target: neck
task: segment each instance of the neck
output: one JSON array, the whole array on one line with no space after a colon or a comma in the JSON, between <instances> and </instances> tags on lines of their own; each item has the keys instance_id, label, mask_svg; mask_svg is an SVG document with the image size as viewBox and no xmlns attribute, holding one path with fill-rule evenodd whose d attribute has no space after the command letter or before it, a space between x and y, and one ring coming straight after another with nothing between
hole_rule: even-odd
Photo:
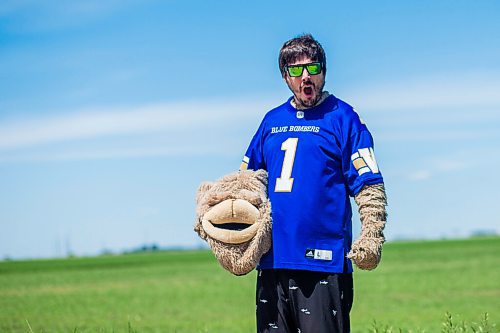
<instances>
[{"instance_id":1,"label":"neck","mask_svg":"<svg viewBox=\"0 0 500 333\"><path fill-rule=\"evenodd\" d=\"M297 102L296 97L292 98L290 102L293 107L298 110L304 110L309 109L315 107L319 105L330 95L328 92L329 91L323 91L321 96L315 104L309 107L303 106L302 104L298 103Z\"/></svg>"}]
</instances>

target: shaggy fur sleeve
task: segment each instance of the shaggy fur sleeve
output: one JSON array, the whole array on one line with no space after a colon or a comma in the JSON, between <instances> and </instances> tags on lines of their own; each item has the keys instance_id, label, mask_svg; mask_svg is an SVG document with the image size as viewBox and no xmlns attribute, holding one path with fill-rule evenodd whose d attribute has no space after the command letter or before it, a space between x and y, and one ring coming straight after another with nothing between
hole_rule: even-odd
<instances>
[{"instance_id":1,"label":"shaggy fur sleeve","mask_svg":"<svg viewBox=\"0 0 500 333\"><path fill-rule=\"evenodd\" d=\"M383 230L385 226L387 217L386 208L387 202L384 184L377 184L373 185L364 186L360 192L355 197L355 201L358 207L360 218L362 224L361 233L358 239L353 242L351 250L348 254L347 257L353 260L357 267L364 270L371 270L377 267L381 259L382 245L385 241Z\"/></svg>"}]
</instances>

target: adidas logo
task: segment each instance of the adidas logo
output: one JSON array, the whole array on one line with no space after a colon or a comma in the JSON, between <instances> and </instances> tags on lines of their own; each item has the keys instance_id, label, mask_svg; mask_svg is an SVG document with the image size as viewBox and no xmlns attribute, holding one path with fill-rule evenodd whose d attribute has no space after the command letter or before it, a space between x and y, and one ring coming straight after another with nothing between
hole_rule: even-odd
<instances>
[{"instance_id":1,"label":"adidas logo","mask_svg":"<svg viewBox=\"0 0 500 333\"><path fill-rule=\"evenodd\" d=\"M314 258L315 251L311 249L307 249L305 255L306 258Z\"/></svg>"}]
</instances>

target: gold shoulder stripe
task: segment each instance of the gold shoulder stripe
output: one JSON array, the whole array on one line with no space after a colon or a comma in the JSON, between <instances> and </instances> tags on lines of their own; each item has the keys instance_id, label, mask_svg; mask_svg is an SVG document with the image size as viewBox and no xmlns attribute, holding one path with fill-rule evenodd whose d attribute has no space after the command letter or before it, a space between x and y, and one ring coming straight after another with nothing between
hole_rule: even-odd
<instances>
[{"instance_id":1,"label":"gold shoulder stripe","mask_svg":"<svg viewBox=\"0 0 500 333\"><path fill-rule=\"evenodd\" d=\"M363 158L358 158L353 161L353 164L356 169L357 170L361 169L361 168L366 166L366 163Z\"/></svg>"}]
</instances>

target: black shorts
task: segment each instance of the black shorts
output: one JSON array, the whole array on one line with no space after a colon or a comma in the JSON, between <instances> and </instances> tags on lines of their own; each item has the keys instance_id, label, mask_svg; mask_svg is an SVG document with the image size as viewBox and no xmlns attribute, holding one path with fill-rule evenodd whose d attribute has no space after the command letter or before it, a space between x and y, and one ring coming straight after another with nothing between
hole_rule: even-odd
<instances>
[{"instance_id":1,"label":"black shorts","mask_svg":"<svg viewBox=\"0 0 500 333\"><path fill-rule=\"evenodd\" d=\"M348 273L338 274L296 270L275 269L277 270L259 270L257 279L256 300L257 332L288 333L345 333L350 332L350 324L349 315L353 300L353 283L352 274Z\"/></svg>"}]
</instances>

